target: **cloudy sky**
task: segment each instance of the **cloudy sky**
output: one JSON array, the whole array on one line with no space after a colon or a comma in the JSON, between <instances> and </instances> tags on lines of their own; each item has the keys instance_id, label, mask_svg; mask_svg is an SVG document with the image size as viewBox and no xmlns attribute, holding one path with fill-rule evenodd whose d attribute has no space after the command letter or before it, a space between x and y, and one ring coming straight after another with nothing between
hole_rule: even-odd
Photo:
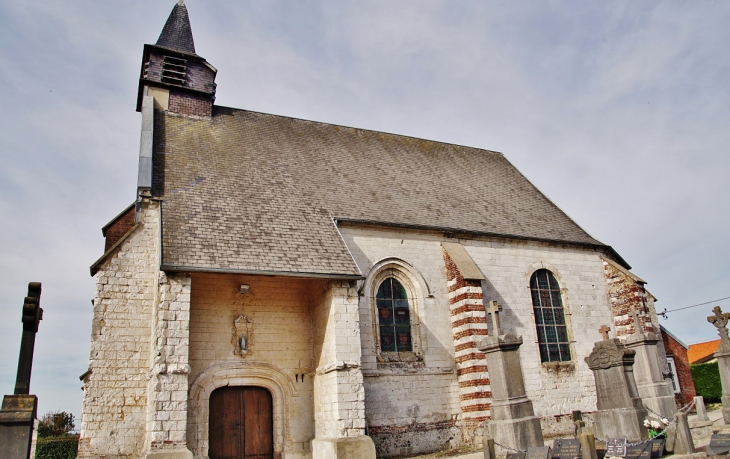
<instances>
[{"instance_id":1,"label":"cloudy sky","mask_svg":"<svg viewBox=\"0 0 730 459\"><path fill-rule=\"evenodd\" d=\"M714 1L427 1L323 1L187 0L197 52L219 69L217 104L425 138L500 151L539 188L593 236L618 250L659 300L656 308L669 310L730 296L730 250L727 176L730 171L730 84L730 3ZM78 376L87 369L93 290L89 267L103 252L102 226L134 200L141 116L134 111L143 44L155 42L175 1L0 0L0 214L0 346L0 393L12 393L21 331L21 306L29 281L43 282L42 304L46 313L38 336L31 391L40 396L40 414L58 408L80 415L82 393ZM705 319L717 303L730 311L730 300L669 314L662 324L687 343L713 339L716 331Z\"/></svg>"}]
</instances>

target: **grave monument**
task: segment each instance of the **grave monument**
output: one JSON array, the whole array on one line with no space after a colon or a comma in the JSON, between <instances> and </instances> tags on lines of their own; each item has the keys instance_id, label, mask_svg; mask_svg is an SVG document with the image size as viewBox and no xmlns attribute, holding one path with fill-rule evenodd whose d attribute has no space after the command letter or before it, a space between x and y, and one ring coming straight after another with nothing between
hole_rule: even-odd
<instances>
[{"instance_id":1,"label":"grave monument","mask_svg":"<svg viewBox=\"0 0 730 459\"><path fill-rule=\"evenodd\" d=\"M627 348L617 339L609 339L608 334L609 328L604 325L600 330L603 335L603 340L595 343L593 350L585 360L594 375L597 395L597 406L598 410L595 416L596 437L601 439L614 438L626 438L631 442L648 438L648 433L642 422L647 416L647 412L643 405L637 389L633 373L635 351Z\"/></svg>"},{"instance_id":2,"label":"grave monument","mask_svg":"<svg viewBox=\"0 0 730 459\"><path fill-rule=\"evenodd\" d=\"M499 309L496 301L491 301L487 310L491 317L492 326L487 337L479 344L478 349L486 355L492 393L491 416L489 431L497 447L496 454L503 455L509 452L499 445L501 444L513 449L526 450L531 447L540 447L544 445L540 421L534 414L533 405L526 395L522 370L520 362L519 348L523 342L521 337L511 334L502 334L499 321Z\"/></svg>"},{"instance_id":3,"label":"grave monument","mask_svg":"<svg viewBox=\"0 0 730 459\"><path fill-rule=\"evenodd\" d=\"M0 412L0 456L4 459L28 459L30 455L32 437L37 407L37 397L30 394L29 390L35 339L39 323L42 318L43 311L40 307L41 284L33 282L28 285L28 295L24 301L22 313L23 330L15 389L13 395L5 395Z\"/></svg>"},{"instance_id":4,"label":"grave monument","mask_svg":"<svg viewBox=\"0 0 730 459\"><path fill-rule=\"evenodd\" d=\"M730 339L728 335L727 323L730 318L730 313L723 313L719 305L713 308L714 315L708 317L707 320L717 328L721 339L719 347L715 353L718 363L721 380L722 390L722 411L725 424L730 426Z\"/></svg>"}]
</instances>

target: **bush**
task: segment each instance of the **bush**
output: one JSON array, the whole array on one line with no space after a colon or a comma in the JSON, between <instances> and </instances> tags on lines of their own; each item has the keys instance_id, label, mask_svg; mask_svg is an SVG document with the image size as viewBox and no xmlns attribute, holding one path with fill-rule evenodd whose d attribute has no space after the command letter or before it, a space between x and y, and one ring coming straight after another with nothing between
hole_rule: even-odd
<instances>
[{"instance_id":1,"label":"bush","mask_svg":"<svg viewBox=\"0 0 730 459\"><path fill-rule=\"evenodd\" d=\"M40 420L38 426L38 438L53 437L57 437L65 435L73 431L75 426L73 414L62 411L52 411L45 414Z\"/></svg>"},{"instance_id":2,"label":"bush","mask_svg":"<svg viewBox=\"0 0 730 459\"><path fill-rule=\"evenodd\" d=\"M37 438L35 459L74 459L77 457L79 437L78 435L64 435L57 437L53 437Z\"/></svg>"},{"instance_id":3,"label":"bush","mask_svg":"<svg viewBox=\"0 0 730 459\"><path fill-rule=\"evenodd\" d=\"M722 391L718 362L704 363L691 365L691 371L697 394L704 397L705 402L709 403L721 401Z\"/></svg>"}]
</instances>

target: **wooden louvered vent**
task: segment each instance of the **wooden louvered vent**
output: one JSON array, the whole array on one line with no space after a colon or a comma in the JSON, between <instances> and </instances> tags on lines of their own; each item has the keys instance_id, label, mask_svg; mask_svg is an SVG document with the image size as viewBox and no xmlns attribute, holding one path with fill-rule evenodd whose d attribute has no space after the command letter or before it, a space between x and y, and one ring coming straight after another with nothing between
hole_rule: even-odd
<instances>
[{"instance_id":1,"label":"wooden louvered vent","mask_svg":"<svg viewBox=\"0 0 730 459\"><path fill-rule=\"evenodd\" d=\"M163 82L178 85L184 85L186 80L186 60L169 56L165 56L163 62L161 78Z\"/></svg>"}]
</instances>

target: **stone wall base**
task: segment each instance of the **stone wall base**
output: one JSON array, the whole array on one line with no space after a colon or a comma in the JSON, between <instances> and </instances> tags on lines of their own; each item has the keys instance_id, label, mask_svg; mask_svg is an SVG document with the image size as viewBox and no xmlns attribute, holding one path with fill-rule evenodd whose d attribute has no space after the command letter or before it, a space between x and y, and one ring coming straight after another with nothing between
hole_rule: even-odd
<instances>
[{"instance_id":1,"label":"stone wall base","mask_svg":"<svg viewBox=\"0 0 730 459\"><path fill-rule=\"evenodd\" d=\"M643 426L643 422L647 415L647 411L633 408L615 408L617 409L599 410L595 415L595 421L596 437L600 439L615 438L626 438L630 442L634 442L649 438L647 429Z\"/></svg>"},{"instance_id":2,"label":"stone wall base","mask_svg":"<svg viewBox=\"0 0 730 459\"><path fill-rule=\"evenodd\" d=\"M541 428L540 418L533 416L526 417L508 420L491 420L489 423L489 432L495 443L496 455L503 455L512 452L496 444L498 443L504 445L510 448L521 450L525 450L529 447L537 447L544 446L544 441Z\"/></svg>"},{"instance_id":3,"label":"stone wall base","mask_svg":"<svg viewBox=\"0 0 730 459\"><path fill-rule=\"evenodd\" d=\"M186 448L175 448L173 449L166 449L154 450L149 452L145 455L145 459L193 459L193 453Z\"/></svg>"},{"instance_id":4,"label":"stone wall base","mask_svg":"<svg viewBox=\"0 0 730 459\"><path fill-rule=\"evenodd\" d=\"M376 453L375 446L371 438L367 436L362 436L358 437L333 439L323 438L312 440L312 457L318 459L376 459Z\"/></svg>"}]
</instances>

